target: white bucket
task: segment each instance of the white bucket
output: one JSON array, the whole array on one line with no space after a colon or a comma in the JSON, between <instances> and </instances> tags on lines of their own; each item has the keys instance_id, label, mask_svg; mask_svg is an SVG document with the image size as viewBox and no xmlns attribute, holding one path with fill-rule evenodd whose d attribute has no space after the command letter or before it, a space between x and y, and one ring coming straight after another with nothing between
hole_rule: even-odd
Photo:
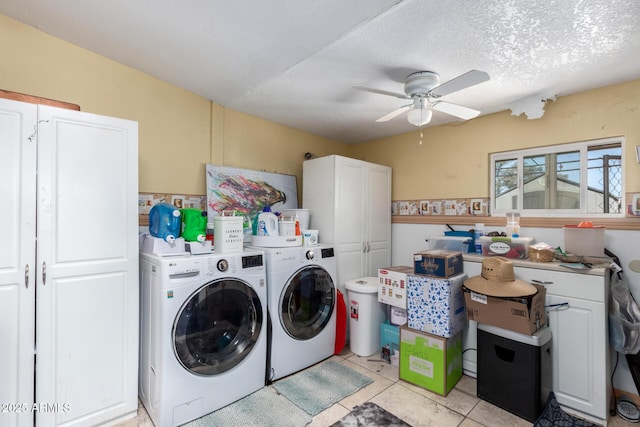
<instances>
[{"instance_id":1,"label":"white bucket","mask_svg":"<svg viewBox=\"0 0 640 427\"><path fill-rule=\"evenodd\" d=\"M214 226L214 253L228 253L243 252L243 216L216 216L213 218Z\"/></svg>"},{"instance_id":2,"label":"white bucket","mask_svg":"<svg viewBox=\"0 0 640 427\"><path fill-rule=\"evenodd\" d=\"M293 218L297 215L299 223L300 229L308 229L309 227L310 213L310 209L283 209L281 214L288 218L290 217Z\"/></svg>"}]
</instances>

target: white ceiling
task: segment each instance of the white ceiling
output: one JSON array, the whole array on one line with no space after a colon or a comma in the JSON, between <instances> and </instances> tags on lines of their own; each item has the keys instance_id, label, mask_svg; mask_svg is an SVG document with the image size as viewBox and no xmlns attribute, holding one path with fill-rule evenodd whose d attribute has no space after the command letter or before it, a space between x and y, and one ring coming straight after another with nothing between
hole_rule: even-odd
<instances>
[{"instance_id":1,"label":"white ceiling","mask_svg":"<svg viewBox=\"0 0 640 427\"><path fill-rule=\"evenodd\" d=\"M381 124L374 121L408 101L355 89L358 85L401 93L405 77L414 71L429 70L440 74L441 84L472 69L487 71L491 80L446 96L445 100L482 111L482 115L510 109L516 113L525 112L529 118L541 115L542 100L640 78L640 1L630 0L271 0L1 0L0 13L65 40L200 95L226 107L339 141L355 143L416 130L403 115ZM435 111L431 125L461 120Z\"/></svg>"}]
</instances>

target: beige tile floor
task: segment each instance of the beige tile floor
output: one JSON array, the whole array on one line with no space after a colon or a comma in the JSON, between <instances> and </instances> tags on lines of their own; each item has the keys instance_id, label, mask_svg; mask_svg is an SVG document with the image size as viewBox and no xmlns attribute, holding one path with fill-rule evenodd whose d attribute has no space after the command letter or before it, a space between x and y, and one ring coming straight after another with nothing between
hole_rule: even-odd
<instances>
[{"instance_id":1,"label":"beige tile floor","mask_svg":"<svg viewBox=\"0 0 640 427\"><path fill-rule=\"evenodd\" d=\"M491 427L525 427L533 424L476 397L476 379L464 375L446 398L400 380L398 369L379 359L375 356L360 357L346 349L340 354L332 358L371 378L373 382L359 391L337 403L314 417L308 427L324 427L329 426L349 413L351 408L368 401L372 402L392 413L414 427L476 427L480 426ZM116 427L155 427L141 404L136 419L121 423ZM635 425L616 416L609 419L608 427L628 427Z\"/></svg>"}]
</instances>

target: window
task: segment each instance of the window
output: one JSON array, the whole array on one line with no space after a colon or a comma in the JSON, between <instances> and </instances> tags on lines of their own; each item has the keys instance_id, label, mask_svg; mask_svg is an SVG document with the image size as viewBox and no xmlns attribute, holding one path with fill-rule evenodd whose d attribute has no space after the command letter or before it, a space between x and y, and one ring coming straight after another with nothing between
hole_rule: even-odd
<instances>
[{"instance_id":1,"label":"window","mask_svg":"<svg viewBox=\"0 0 640 427\"><path fill-rule=\"evenodd\" d=\"M491 213L500 216L509 211L519 211L525 216L573 216L624 215L624 204L622 158L623 137L613 138L492 154L491 159Z\"/></svg>"}]
</instances>

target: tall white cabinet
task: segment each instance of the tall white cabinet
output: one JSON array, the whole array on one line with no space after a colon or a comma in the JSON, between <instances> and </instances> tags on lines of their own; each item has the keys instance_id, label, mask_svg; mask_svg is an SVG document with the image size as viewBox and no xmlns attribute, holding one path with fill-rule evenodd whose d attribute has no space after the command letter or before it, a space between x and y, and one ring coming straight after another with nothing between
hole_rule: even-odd
<instances>
[{"instance_id":1,"label":"tall white cabinet","mask_svg":"<svg viewBox=\"0 0 640 427\"><path fill-rule=\"evenodd\" d=\"M4 372L0 387L0 402L14 405L0 415L0 426L81 426L108 424L134 416L137 409L138 314L138 233L137 229L138 131L136 122L53 107L0 99L0 186L2 237L0 244L0 362Z\"/></svg>"},{"instance_id":2,"label":"tall white cabinet","mask_svg":"<svg viewBox=\"0 0 640 427\"><path fill-rule=\"evenodd\" d=\"M391 266L391 167L340 156L333 155L305 161L303 165L303 207L310 210L310 228L319 230L319 243L333 245L336 254L338 287L345 296L345 282L352 279L377 275L377 268Z\"/></svg>"},{"instance_id":3,"label":"tall white cabinet","mask_svg":"<svg viewBox=\"0 0 640 427\"><path fill-rule=\"evenodd\" d=\"M515 276L519 279L532 283L544 285L547 293L545 302L549 326L552 334L551 352L552 366L552 386L558 402L566 411L606 426L611 395L608 326L609 270L600 268L583 272L573 272L554 263L536 263L527 261L513 260ZM464 270L469 277L480 274L482 257L465 254ZM463 363L464 370L475 370L475 352L465 352ZM466 330L465 348L475 348L475 331Z\"/></svg>"}]
</instances>

